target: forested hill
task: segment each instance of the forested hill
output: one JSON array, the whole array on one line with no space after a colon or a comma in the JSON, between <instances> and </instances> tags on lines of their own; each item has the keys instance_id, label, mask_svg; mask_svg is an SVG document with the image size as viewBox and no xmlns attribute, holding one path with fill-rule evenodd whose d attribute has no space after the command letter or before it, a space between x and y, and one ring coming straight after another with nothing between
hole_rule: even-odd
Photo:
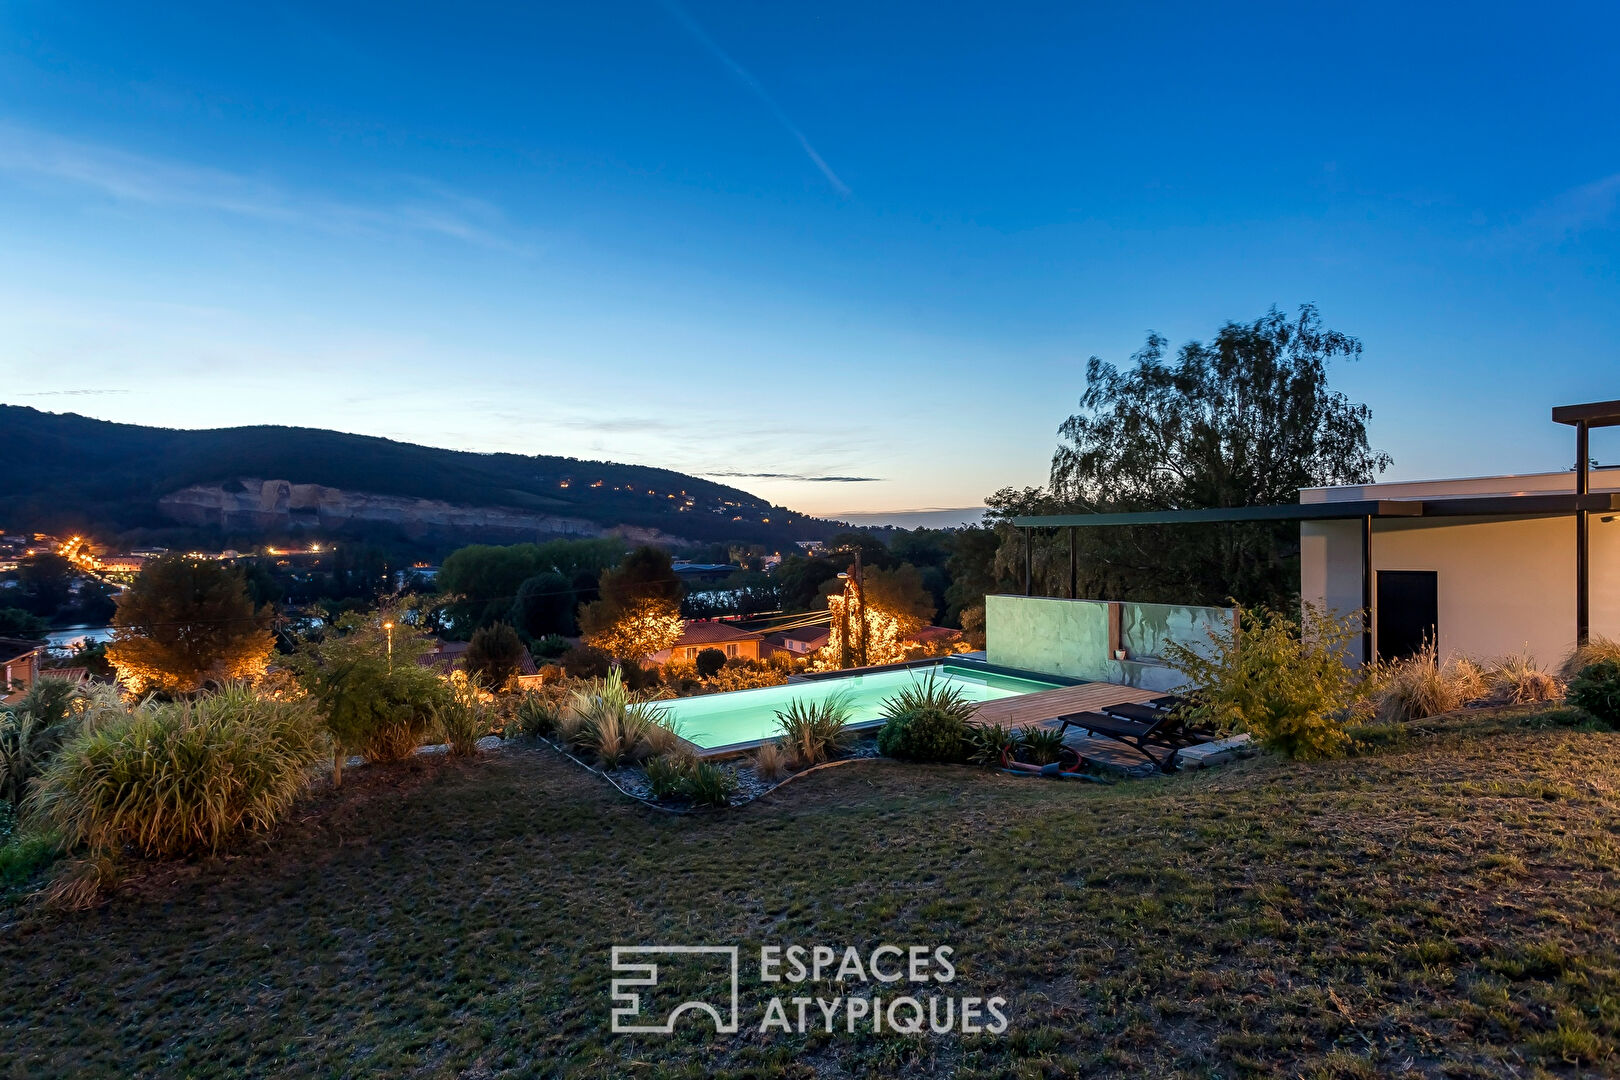
<instances>
[{"instance_id":1,"label":"forested hill","mask_svg":"<svg viewBox=\"0 0 1620 1080\"><path fill-rule=\"evenodd\" d=\"M618 528L654 537L693 541L745 541L781 544L828 535L830 524L776 508L744 491L664 469L555 457L454 451L318 429L260 426L190 431L121 424L15 406L0 406L0 528L87 531L101 537L181 527L212 530L224 535L279 535L288 531L355 532L390 528L406 535L531 539L549 534L591 534Z\"/></svg>"}]
</instances>

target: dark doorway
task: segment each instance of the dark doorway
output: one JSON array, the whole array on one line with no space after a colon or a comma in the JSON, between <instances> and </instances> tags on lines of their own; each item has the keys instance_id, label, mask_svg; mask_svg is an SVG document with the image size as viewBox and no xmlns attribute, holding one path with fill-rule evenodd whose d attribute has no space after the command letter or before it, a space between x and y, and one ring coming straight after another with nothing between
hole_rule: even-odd
<instances>
[{"instance_id":1,"label":"dark doorway","mask_svg":"<svg viewBox=\"0 0 1620 1080\"><path fill-rule=\"evenodd\" d=\"M1378 656L1382 661L1408 657L1418 652L1428 640L1437 641L1438 623L1438 602L1437 571L1377 571L1376 623Z\"/></svg>"}]
</instances>

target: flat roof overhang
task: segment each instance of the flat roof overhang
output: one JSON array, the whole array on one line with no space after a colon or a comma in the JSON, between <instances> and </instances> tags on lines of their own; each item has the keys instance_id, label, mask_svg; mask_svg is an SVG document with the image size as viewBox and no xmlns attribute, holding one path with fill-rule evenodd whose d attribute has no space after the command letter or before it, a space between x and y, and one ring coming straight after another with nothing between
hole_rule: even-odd
<instances>
[{"instance_id":1,"label":"flat roof overhang","mask_svg":"<svg viewBox=\"0 0 1620 1080\"><path fill-rule=\"evenodd\" d=\"M1606 427L1620 425L1620 400L1554 407L1552 411L1553 422L1569 425L1579 425L1584 423L1588 427Z\"/></svg>"},{"instance_id":2,"label":"flat roof overhang","mask_svg":"<svg viewBox=\"0 0 1620 1080\"><path fill-rule=\"evenodd\" d=\"M1368 518L1392 518L1415 519L1471 516L1524 517L1573 514L1582 511L1602 513L1620 511L1620 492L1603 492L1581 495L1570 493L1537 493L1414 500L1354 500L1338 502L1298 503L1251 507L1057 515L1019 516L1010 521L1017 528L1091 527L1338 520Z\"/></svg>"}]
</instances>

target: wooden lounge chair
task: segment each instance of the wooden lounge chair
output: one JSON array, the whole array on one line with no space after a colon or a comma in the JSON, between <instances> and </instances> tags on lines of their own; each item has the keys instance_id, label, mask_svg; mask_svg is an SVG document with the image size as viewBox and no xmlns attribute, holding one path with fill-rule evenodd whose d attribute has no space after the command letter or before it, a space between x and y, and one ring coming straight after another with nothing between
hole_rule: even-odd
<instances>
[{"instance_id":1,"label":"wooden lounge chair","mask_svg":"<svg viewBox=\"0 0 1620 1080\"><path fill-rule=\"evenodd\" d=\"M1133 719L1100 712L1084 712L1065 715L1059 718L1061 733L1072 727L1115 740L1137 751L1162 772L1175 771L1175 759L1180 750L1199 741L1198 737L1187 731L1180 717L1169 710L1148 710L1146 719Z\"/></svg>"}]
</instances>

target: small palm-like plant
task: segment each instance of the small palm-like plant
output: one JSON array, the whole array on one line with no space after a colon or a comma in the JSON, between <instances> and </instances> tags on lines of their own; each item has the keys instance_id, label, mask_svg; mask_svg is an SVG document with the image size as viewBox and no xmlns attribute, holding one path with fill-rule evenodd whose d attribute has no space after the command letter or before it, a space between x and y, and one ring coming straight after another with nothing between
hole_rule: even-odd
<instances>
[{"instance_id":1,"label":"small palm-like plant","mask_svg":"<svg viewBox=\"0 0 1620 1080\"><path fill-rule=\"evenodd\" d=\"M775 712L782 731L782 743L795 762L803 768L815 765L843 752L848 740L847 726L852 714L852 706L848 692L839 692L819 702L808 702L794 698L786 709Z\"/></svg>"},{"instance_id":2,"label":"small palm-like plant","mask_svg":"<svg viewBox=\"0 0 1620 1080\"><path fill-rule=\"evenodd\" d=\"M1046 765L1059 761L1063 745L1063 735L1055 728L1035 728L1024 733L1022 744L1022 755L1028 759L1030 764Z\"/></svg>"},{"instance_id":3,"label":"small palm-like plant","mask_svg":"<svg viewBox=\"0 0 1620 1080\"><path fill-rule=\"evenodd\" d=\"M452 687L448 699L434 706L433 711L434 726L443 738L451 754L455 756L472 756L476 754L478 741L490 732L491 722L490 711L483 701L476 680L459 678Z\"/></svg>"},{"instance_id":4,"label":"small palm-like plant","mask_svg":"<svg viewBox=\"0 0 1620 1080\"><path fill-rule=\"evenodd\" d=\"M966 697L960 686L938 680L933 670L924 679L914 682L884 702L885 724L878 734L878 748L886 755L908 760L942 762L961 761L971 750L971 722L979 705Z\"/></svg>"},{"instance_id":5,"label":"small palm-like plant","mask_svg":"<svg viewBox=\"0 0 1620 1080\"><path fill-rule=\"evenodd\" d=\"M1000 765L1006 757L1024 744L1024 733L1021 729L1004 727L998 723L973 727L968 733L969 757L974 763L990 767Z\"/></svg>"}]
</instances>

